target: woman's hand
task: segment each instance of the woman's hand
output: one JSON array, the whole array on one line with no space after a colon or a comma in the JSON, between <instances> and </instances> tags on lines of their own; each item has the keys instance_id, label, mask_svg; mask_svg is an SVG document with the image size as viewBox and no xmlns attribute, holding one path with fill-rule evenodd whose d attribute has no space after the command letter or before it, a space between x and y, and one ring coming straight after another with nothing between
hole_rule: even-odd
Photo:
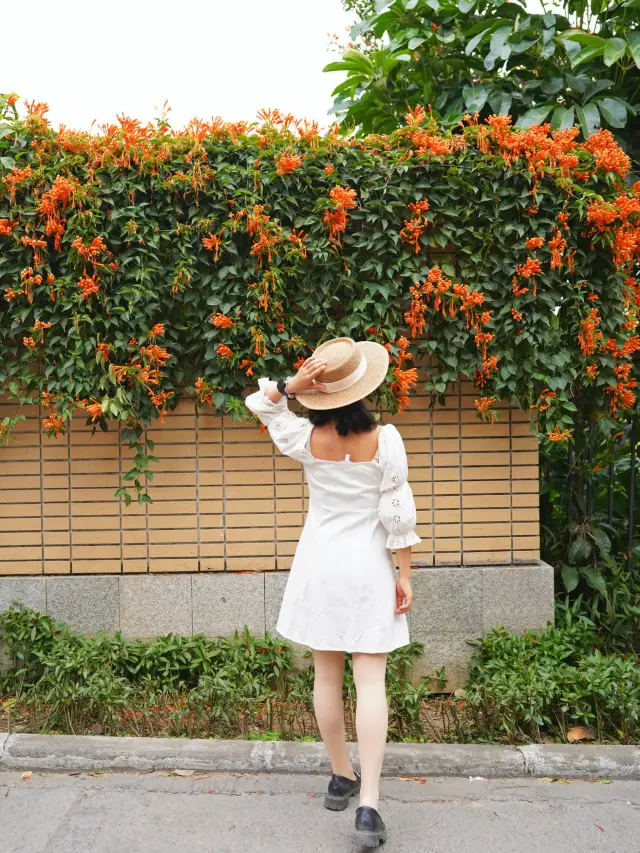
<instances>
[{"instance_id":1,"label":"woman's hand","mask_svg":"<svg viewBox=\"0 0 640 853\"><path fill-rule=\"evenodd\" d=\"M398 576L396 584L396 615L405 614L409 612L411 608L413 599L413 594L411 582L409 578Z\"/></svg>"},{"instance_id":2,"label":"woman's hand","mask_svg":"<svg viewBox=\"0 0 640 853\"><path fill-rule=\"evenodd\" d=\"M296 374L289 381L287 387L290 392L295 394L304 392L310 389L324 391L324 385L317 381L317 377L325 370L328 361L312 356L301 365Z\"/></svg>"}]
</instances>

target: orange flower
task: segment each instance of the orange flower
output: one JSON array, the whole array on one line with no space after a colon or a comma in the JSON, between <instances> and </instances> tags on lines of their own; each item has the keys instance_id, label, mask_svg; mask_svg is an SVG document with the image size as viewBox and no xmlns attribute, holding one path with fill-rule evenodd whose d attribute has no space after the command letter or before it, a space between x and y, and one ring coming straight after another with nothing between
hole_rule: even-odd
<instances>
[{"instance_id":1,"label":"orange flower","mask_svg":"<svg viewBox=\"0 0 640 853\"><path fill-rule=\"evenodd\" d=\"M102 416L103 412L102 407L100 402L92 398L92 402L90 404L87 400L83 401L83 405L86 410L91 417L92 423Z\"/></svg>"},{"instance_id":2,"label":"orange flower","mask_svg":"<svg viewBox=\"0 0 640 853\"><path fill-rule=\"evenodd\" d=\"M253 375L254 371L254 361L247 359L243 359L240 364L240 369L245 370L246 376L248 377Z\"/></svg>"},{"instance_id":3,"label":"orange flower","mask_svg":"<svg viewBox=\"0 0 640 853\"><path fill-rule=\"evenodd\" d=\"M587 317L582 320L580 324L581 330L578 335L578 342L581 350L584 355L589 355L594 353L602 340L603 335L601 331L597 331L597 327L600 325L601 319L597 308L592 308Z\"/></svg>"},{"instance_id":4,"label":"orange flower","mask_svg":"<svg viewBox=\"0 0 640 853\"><path fill-rule=\"evenodd\" d=\"M90 296L99 292L98 285L94 278L84 275L77 285L81 292L83 300L87 300Z\"/></svg>"},{"instance_id":5,"label":"orange flower","mask_svg":"<svg viewBox=\"0 0 640 853\"><path fill-rule=\"evenodd\" d=\"M523 318L523 314L515 309L516 308L512 308L511 311L513 319L516 322L520 322Z\"/></svg>"},{"instance_id":6,"label":"orange flower","mask_svg":"<svg viewBox=\"0 0 640 853\"><path fill-rule=\"evenodd\" d=\"M62 416L59 414L51 414L51 415L43 419L43 425L49 435L58 438L64 435L64 424Z\"/></svg>"},{"instance_id":7,"label":"orange flower","mask_svg":"<svg viewBox=\"0 0 640 853\"><path fill-rule=\"evenodd\" d=\"M528 248L533 250L541 248L544 244L544 238L540 237L533 237L526 240L525 244Z\"/></svg>"},{"instance_id":8,"label":"orange flower","mask_svg":"<svg viewBox=\"0 0 640 853\"><path fill-rule=\"evenodd\" d=\"M0 219L0 236L12 236L12 229L16 227L17 223L12 222L8 219L4 218L5 219Z\"/></svg>"},{"instance_id":9,"label":"orange flower","mask_svg":"<svg viewBox=\"0 0 640 853\"><path fill-rule=\"evenodd\" d=\"M496 400L495 396L490 397L484 396L479 400L475 399L475 405L479 416L484 420L488 420L493 424L497 418L497 413L492 408Z\"/></svg>"},{"instance_id":10,"label":"orange flower","mask_svg":"<svg viewBox=\"0 0 640 853\"><path fill-rule=\"evenodd\" d=\"M293 367L296 371L300 369L300 367L304 364L305 360L304 356L301 356L294 362Z\"/></svg>"},{"instance_id":11,"label":"orange flower","mask_svg":"<svg viewBox=\"0 0 640 853\"><path fill-rule=\"evenodd\" d=\"M303 161L301 156L292 154L281 153L279 157L275 156L274 159L277 165L277 174L281 176L288 173L292 172L301 166Z\"/></svg>"},{"instance_id":12,"label":"orange flower","mask_svg":"<svg viewBox=\"0 0 640 853\"><path fill-rule=\"evenodd\" d=\"M164 324L154 324L148 336L152 337L161 336L165 334L165 328Z\"/></svg>"},{"instance_id":13,"label":"orange flower","mask_svg":"<svg viewBox=\"0 0 640 853\"><path fill-rule=\"evenodd\" d=\"M213 313L209 319L210 323L220 328L230 328L235 325L235 321L221 313Z\"/></svg>"},{"instance_id":14,"label":"orange flower","mask_svg":"<svg viewBox=\"0 0 640 853\"><path fill-rule=\"evenodd\" d=\"M104 362L108 361L110 353L113 349L113 347L111 344L103 343L99 343L96 349L96 353L100 354Z\"/></svg>"},{"instance_id":15,"label":"orange flower","mask_svg":"<svg viewBox=\"0 0 640 853\"><path fill-rule=\"evenodd\" d=\"M252 326L251 331L254 343L254 351L257 356L264 357L266 354L266 344L262 330Z\"/></svg>"},{"instance_id":16,"label":"orange flower","mask_svg":"<svg viewBox=\"0 0 640 853\"><path fill-rule=\"evenodd\" d=\"M412 217L403 221L405 226L400 232L400 236L403 241L414 247L414 252L418 253L420 250L419 240L428 224L428 219L425 212L429 209L429 203L427 199L423 199L407 205L412 212Z\"/></svg>"},{"instance_id":17,"label":"orange flower","mask_svg":"<svg viewBox=\"0 0 640 853\"><path fill-rule=\"evenodd\" d=\"M338 209L347 210L357 206L357 194L354 189L337 186L330 190L329 195L331 199Z\"/></svg>"},{"instance_id":18,"label":"orange flower","mask_svg":"<svg viewBox=\"0 0 640 853\"><path fill-rule=\"evenodd\" d=\"M527 279L538 275L541 271L541 265L539 260L531 257L528 257L525 263L516 267L516 273L522 277Z\"/></svg>"},{"instance_id":19,"label":"orange flower","mask_svg":"<svg viewBox=\"0 0 640 853\"><path fill-rule=\"evenodd\" d=\"M395 396L398 404L398 410L401 415L410 404L409 394L412 388L414 388L418 380L418 373L416 368L409 368L404 370L399 367L394 367L394 380L391 385L391 389Z\"/></svg>"},{"instance_id":20,"label":"orange flower","mask_svg":"<svg viewBox=\"0 0 640 853\"><path fill-rule=\"evenodd\" d=\"M202 243L205 248L206 249L214 252L214 260L216 263L219 259L222 243L220 236L216 235L210 233L208 237L202 238Z\"/></svg>"},{"instance_id":21,"label":"orange flower","mask_svg":"<svg viewBox=\"0 0 640 853\"><path fill-rule=\"evenodd\" d=\"M327 164L323 170L323 172L330 176L334 174L335 168L332 164Z\"/></svg>"},{"instance_id":22,"label":"orange flower","mask_svg":"<svg viewBox=\"0 0 640 853\"><path fill-rule=\"evenodd\" d=\"M216 349L216 351L220 357L228 359L233 355L233 351L225 344L219 344Z\"/></svg>"},{"instance_id":23,"label":"orange flower","mask_svg":"<svg viewBox=\"0 0 640 853\"><path fill-rule=\"evenodd\" d=\"M307 251L304 242L307 238L307 235L302 230L296 231L294 228L288 238L288 240L297 246L303 258L307 258Z\"/></svg>"},{"instance_id":24,"label":"orange flower","mask_svg":"<svg viewBox=\"0 0 640 853\"><path fill-rule=\"evenodd\" d=\"M553 431L548 433L548 437L550 441L556 442L560 442L570 440L571 436L570 432L566 429L562 431L560 430L559 426L556 425Z\"/></svg>"},{"instance_id":25,"label":"orange flower","mask_svg":"<svg viewBox=\"0 0 640 853\"><path fill-rule=\"evenodd\" d=\"M34 338L29 336L29 337L25 336L24 338L23 336L23 343L26 347L30 349L34 349L36 348L36 344Z\"/></svg>"},{"instance_id":26,"label":"orange flower","mask_svg":"<svg viewBox=\"0 0 640 853\"><path fill-rule=\"evenodd\" d=\"M92 262L102 253L107 251L107 249L102 238L98 236L92 240L89 246L85 246L81 237L76 237L72 244L72 246L85 261L88 260Z\"/></svg>"},{"instance_id":27,"label":"orange flower","mask_svg":"<svg viewBox=\"0 0 640 853\"><path fill-rule=\"evenodd\" d=\"M586 373L589 379L595 379L599 375L599 371L597 366L594 362L586 368Z\"/></svg>"}]
</instances>

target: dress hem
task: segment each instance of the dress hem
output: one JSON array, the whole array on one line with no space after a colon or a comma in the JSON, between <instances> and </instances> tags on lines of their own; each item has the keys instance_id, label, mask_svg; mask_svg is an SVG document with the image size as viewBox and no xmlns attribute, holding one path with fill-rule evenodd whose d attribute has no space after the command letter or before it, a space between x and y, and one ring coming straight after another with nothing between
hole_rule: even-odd
<instances>
[{"instance_id":1,"label":"dress hem","mask_svg":"<svg viewBox=\"0 0 640 853\"><path fill-rule=\"evenodd\" d=\"M384 653L388 654L411 643L410 638L403 642L394 645L390 648L363 649L361 648L347 648L329 647L325 645L319 646L311 645L307 642L285 635L276 627L277 632L285 639L298 645L304 646L313 650L320 651L337 651L351 654L355 653L370 654L380 654Z\"/></svg>"}]
</instances>

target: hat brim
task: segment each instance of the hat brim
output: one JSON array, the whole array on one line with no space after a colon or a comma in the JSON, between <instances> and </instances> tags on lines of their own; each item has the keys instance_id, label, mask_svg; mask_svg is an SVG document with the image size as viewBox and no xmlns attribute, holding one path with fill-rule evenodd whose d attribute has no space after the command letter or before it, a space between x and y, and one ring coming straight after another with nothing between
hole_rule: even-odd
<instances>
[{"instance_id":1,"label":"hat brim","mask_svg":"<svg viewBox=\"0 0 640 853\"><path fill-rule=\"evenodd\" d=\"M343 390L332 393L317 391L308 391L296 394L296 399L306 408L318 410L327 410L341 407L365 398L384 382L389 368L389 353L381 344L371 341L364 341L355 343L366 359L367 365L364 375L353 385Z\"/></svg>"}]
</instances>

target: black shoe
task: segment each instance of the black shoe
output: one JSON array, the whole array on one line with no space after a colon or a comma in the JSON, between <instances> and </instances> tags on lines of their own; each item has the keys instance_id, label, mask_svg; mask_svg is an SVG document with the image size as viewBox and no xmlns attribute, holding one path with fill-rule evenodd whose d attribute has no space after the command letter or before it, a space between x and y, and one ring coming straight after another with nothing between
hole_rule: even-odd
<instances>
[{"instance_id":1,"label":"black shoe","mask_svg":"<svg viewBox=\"0 0 640 853\"><path fill-rule=\"evenodd\" d=\"M357 838L360 844L369 847L376 847L381 843L386 841L387 834L385 825L379 813L371 807L365 806L361 806L356 809L355 824Z\"/></svg>"},{"instance_id":2,"label":"black shoe","mask_svg":"<svg viewBox=\"0 0 640 853\"><path fill-rule=\"evenodd\" d=\"M352 796L360 791L360 777L356 772L356 779L352 780L346 777L334 774L329 782L327 794L325 798L325 808L332 810L343 810L347 807L349 800Z\"/></svg>"}]
</instances>

